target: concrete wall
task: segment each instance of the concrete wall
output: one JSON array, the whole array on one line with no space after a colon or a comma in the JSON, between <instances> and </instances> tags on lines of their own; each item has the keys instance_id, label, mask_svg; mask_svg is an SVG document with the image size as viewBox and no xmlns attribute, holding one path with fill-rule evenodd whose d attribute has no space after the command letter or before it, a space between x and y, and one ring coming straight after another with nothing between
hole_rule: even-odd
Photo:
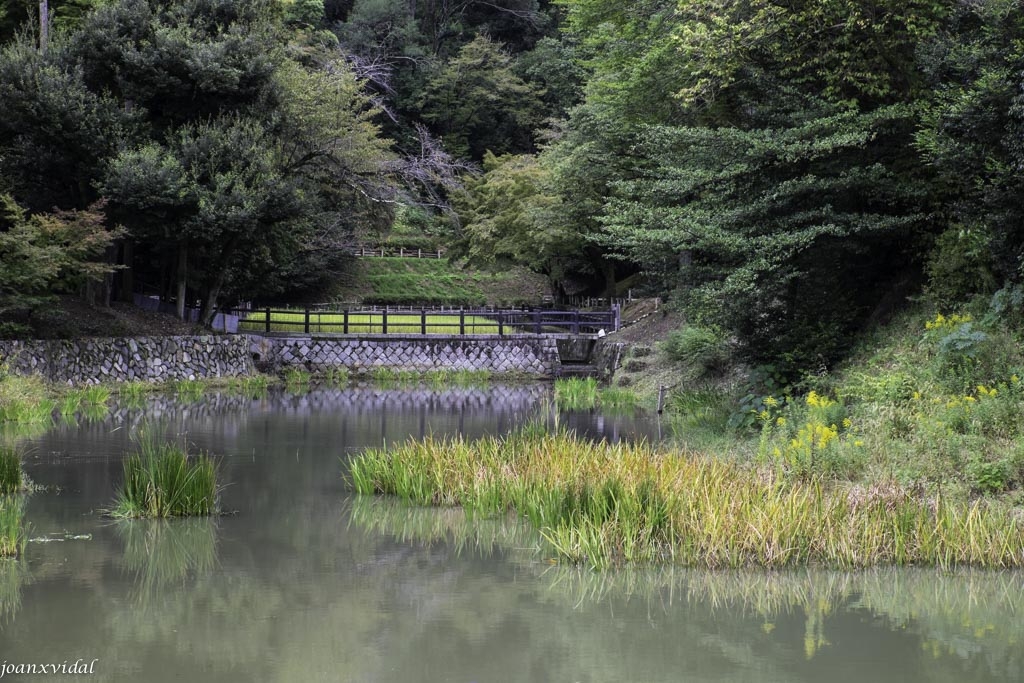
<instances>
[{"instance_id":1,"label":"concrete wall","mask_svg":"<svg viewBox=\"0 0 1024 683\"><path fill-rule=\"evenodd\" d=\"M52 381L73 385L128 381L160 381L250 375L254 369L250 350L251 344L248 337L220 336L191 336L185 337L96 338L61 340L0 341L0 362L8 364L10 372L18 374L39 374Z\"/></svg>"}]
</instances>

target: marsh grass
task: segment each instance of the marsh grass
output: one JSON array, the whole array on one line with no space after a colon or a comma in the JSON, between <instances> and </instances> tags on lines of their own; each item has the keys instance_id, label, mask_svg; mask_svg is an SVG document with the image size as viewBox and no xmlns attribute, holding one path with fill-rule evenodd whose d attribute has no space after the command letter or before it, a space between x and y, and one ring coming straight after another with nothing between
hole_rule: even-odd
<instances>
[{"instance_id":1,"label":"marsh grass","mask_svg":"<svg viewBox=\"0 0 1024 683\"><path fill-rule=\"evenodd\" d=\"M305 311L271 311L271 332L305 332ZM383 334L383 315L379 313L349 314L348 334ZM420 313L407 314L387 313L387 334L418 334L422 332ZM310 312L309 333L343 333L343 314ZM431 314L427 319L426 334L457 335L460 330L460 315L437 315ZM467 334L498 334L499 330L496 321L480 316L464 316L464 327ZM263 317L258 320L239 322L239 330L261 331L266 329Z\"/></svg>"},{"instance_id":2,"label":"marsh grass","mask_svg":"<svg viewBox=\"0 0 1024 683\"><path fill-rule=\"evenodd\" d=\"M139 407L144 404L146 396L154 389L155 385L146 382L138 381L132 381L119 384L117 388L118 399L124 404L133 407Z\"/></svg>"},{"instance_id":3,"label":"marsh grass","mask_svg":"<svg viewBox=\"0 0 1024 683\"><path fill-rule=\"evenodd\" d=\"M206 390L206 384L203 380L189 379L173 380L170 385L173 392L178 399L185 402L196 402L202 397Z\"/></svg>"},{"instance_id":4,"label":"marsh grass","mask_svg":"<svg viewBox=\"0 0 1024 683\"><path fill-rule=\"evenodd\" d=\"M22 465L22 455L16 446L7 444L0 444L0 494L9 494L25 490L28 486Z\"/></svg>"},{"instance_id":5,"label":"marsh grass","mask_svg":"<svg viewBox=\"0 0 1024 683\"><path fill-rule=\"evenodd\" d=\"M757 469L690 453L668 453L645 444L595 443L558 432L547 435L488 437L472 443L461 438L413 440L390 450L370 450L353 459L349 476L357 492L394 494L420 505L460 505L471 515L494 516L513 510L537 527L555 553L568 561L600 567L618 563L671 564L709 568L756 566L776 568L809 565L848 568L885 564L908 565L1024 567L1024 537L1017 517L983 503L955 504L940 496L925 500L895 486L862 490L841 488L819 478L791 481L778 478L771 469Z\"/></svg>"},{"instance_id":6,"label":"marsh grass","mask_svg":"<svg viewBox=\"0 0 1024 683\"><path fill-rule=\"evenodd\" d=\"M560 409L573 410L587 410L595 408L598 404L599 398L598 384L596 379L591 377L584 378L571 377L555 379L554 391L556 404Z\"/></svg>"},{"instance_id":7,"label":"marsh grass","mask_svg":"<svg viewBox=\"0 0 1024 683\"><path fill-rule=\"evenodd\" d=\"M212 515L218 512L216 469L213 459L205 454L189 456L184 447L171 443L162 443L152 434L143 434L139 439L139 451L127 456L123 464L124 480L111 513L114 517L166 517Z\"/></svg>"},{"instance_id":8,"label":"marsh grass","mask_svg":"<svg viewBox=\"0 0 1024 683\"><path fill-rule=\"evenodd\" d=\"M583 378L575 377L556 379L554 387L555 401L559 409L577 411L600 409L608 413L629 411L638 407L639 401L635 393L629 390L617 387L599 387L598 381L592 377Z\"/></svg>"},{"instance_id":9,"label":"marsh grass","mask_svg":"<svg viewBox=\"0 0 1024 683\"><path fill-rule=\"evenodd\" d=\"M107 404L112 394L111 388L104 385L90 385L79 390L82 404L95 406Z\"/></svg>"},{"instance_id":10,"label":"marsh grass","mask_svg":"<svg viewBox=\"0 0 1024 683\"><path fill-rule=\"evenodd\" d=\"M348 368L341 366L331 366L326 368L322 374L322 378L323 382L330 386L341 386L347 384L350 380L350 374Z\"/></svg>"},{"instance_id":11,"label":"marsh grass","mask_svg":"<svg viewBox=\"0 0 1024 683\"><path fill-rule=\"evenodd\" d=\"M52 424L54 411L57 406L56 402L50 397L50 391L43 379L37 375L18 376L6 375L0 381L0 422L9 422L23 424Z\"/></svg>"},{"instance_id":12,"label":"marsh grass","mask_svg":"<svg viewBox=\"0 0 1024 683\"><path fill-rule=\"evenodd\" d=\"M290 367L284 370L283 376L286 389L290 391L294 391L298 389L304 389L308 390L312 377L311 373L306 370L294 367Z\"/></svg>"},{"instance_id":13,"label":"marsh grass","mask_svg":"<svg viewBox=\"0 0 1024 683\"><path fill-rule=\"evenodd\" d=\"M11 557L19 555L23 552L27 538L27 533L24 522L24 495L0 495L0 557Z\"/></svg>"}]
</instances>

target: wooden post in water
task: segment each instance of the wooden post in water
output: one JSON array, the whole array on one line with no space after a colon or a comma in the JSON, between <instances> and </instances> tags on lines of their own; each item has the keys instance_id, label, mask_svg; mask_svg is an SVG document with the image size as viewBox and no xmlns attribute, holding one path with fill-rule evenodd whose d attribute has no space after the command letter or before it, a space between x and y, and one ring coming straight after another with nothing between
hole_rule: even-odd
<instances>
[{"instance_id":1,"label":"wooden post in water","mask_svg":"<svg viewBox=\"0 0 1024 683\"><path fill-rule=\"evenodd\" d=\"M663 413L665 396L667 387L664 385L660 385L659 390L657 408L657 414L660 415Z\"/></svg>"}]
</instances>

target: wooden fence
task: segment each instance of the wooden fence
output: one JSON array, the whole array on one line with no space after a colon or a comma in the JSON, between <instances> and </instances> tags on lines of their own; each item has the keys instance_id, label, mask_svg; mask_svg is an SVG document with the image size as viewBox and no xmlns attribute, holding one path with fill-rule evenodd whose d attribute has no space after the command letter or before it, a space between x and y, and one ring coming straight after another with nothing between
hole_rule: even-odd
<instances>
[{"instance_id":1,"label":"wooden fence","mask_svg":"<svg viewBox=\"0 0 1024 683\"><path fill-rule=\"evenodd\" d=\"M422 309L418 311L360 310L273 309L268 307L248 310L236 309L225 312L239 316L238 332L269 332L364 334L411 334L459 336L470 334L549 334L554 333L591 334L616 331L621 323L619 308L615 307L602 311L559 310L489 310L461 309L456 311L438 312Z\"/></svg>"},{"instance_id":2,"label":"wooden fence","mask_svg":"<svg viewBox=\"0 0 1024 683\"><path fill-rule=\"evenodd\" d=\"M353 255L360 257L390 257L413 258L424 258L441 259L445 253L442 249L432 250L414 249L399 247L358 247L353 250Z\"/></svg>"}]
</instances>

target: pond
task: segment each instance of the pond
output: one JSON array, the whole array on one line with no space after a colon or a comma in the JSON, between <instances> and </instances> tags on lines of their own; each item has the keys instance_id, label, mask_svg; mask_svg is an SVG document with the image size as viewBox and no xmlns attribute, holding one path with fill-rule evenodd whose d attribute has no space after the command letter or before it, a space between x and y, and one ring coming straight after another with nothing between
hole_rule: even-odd
<instances>
[{"instance_id":1,"label":"pond","mask_svg":"<svg viewBox=\"0 0 1024 683\"><path fill-rule=\"evenodd\" d=\"M657 438L657 424L633 417L586 413L554 416L545 384L446 389L358 387L250 398L211 394L189 404L152 396L145 407L116 409L104 419L58 427L31 440L27 471L37 483L59 489L32 494L27 513L32 530L25 561L0 563L0 662L95 664L89 681L304 681L503 683L523 682L816 681L1018 681L1024 678L1024 578L1021 574L887 569L849 574L818 571L775 573L616 570L601 573L552 563L536 533L512 520L468 520L457 510L413 509L390 500L352 496L343 477L344 463L355 452L423 435L502 433L539 414L597 438ZM112 500L134 429L145 422L220 457L225 517L164 522L114 521L101 515Z\"/></svg>"}]
</instances>

